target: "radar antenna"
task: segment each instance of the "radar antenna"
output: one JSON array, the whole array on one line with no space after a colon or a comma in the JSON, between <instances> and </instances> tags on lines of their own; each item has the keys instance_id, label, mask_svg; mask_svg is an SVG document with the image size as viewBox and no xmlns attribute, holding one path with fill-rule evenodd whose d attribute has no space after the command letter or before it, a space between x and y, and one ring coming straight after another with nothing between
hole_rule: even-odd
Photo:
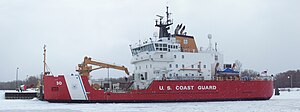
<instances>
[{"instance_id":1,"label":"radar antenna","mask_svg":"<svg viewBox=\"0 0 300 112\"><path fill-rule=\"evenodd\" d=\"M163 16L159 15L155 15L160 18L161 21L163 18Z\"/></svg>"},{"instance_id":2,"label":"radar antenna","mask_svg":"<svg viewBox=\"0 0 300 112\"><path fill-rule=\"evenodd\" d=\"M155 26L158 27L159 27L159 38L166 37L170 37L170 33L167 31L171 28L169 26L173 24L173 23L170 18L170 14L172 13L169 13L168 9L168 5L166 8L167 8L166 15L166 20L167 21L163 22L163 16L157 15L155 15L159 17L159 24L157 19L156 22Z\"/></svg>"}]
</instances>

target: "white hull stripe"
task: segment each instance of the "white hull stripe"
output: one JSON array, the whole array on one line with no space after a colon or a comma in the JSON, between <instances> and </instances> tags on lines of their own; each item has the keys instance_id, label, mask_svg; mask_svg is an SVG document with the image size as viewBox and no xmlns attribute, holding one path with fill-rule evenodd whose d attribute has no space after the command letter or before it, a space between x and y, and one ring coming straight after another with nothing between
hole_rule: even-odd
<instances>
[{"instance_id":1,"label":"white hull stripe","mask_svg":"<svg viewBox=\"0 0 300 112\"><path fill-rule=\"evenodd\" d=\"M80 75L78 75L80 84L82 89L82 91L84 94L86 100L88 100L88 99L85 88L82 82L82 79Z\"/></svg>"},{"instance_id":2,"label":"white hull stripe","mask_svg":"<svg viewBox=\"0 0 300 112\"><path fill-rule=\"evenodd\" d=\"M72 100L88 100L86 92L82 82L81 76L79 75L64 75L66 81L67 87L69 91L70 96Z\"/></svg>"}]
</instances>

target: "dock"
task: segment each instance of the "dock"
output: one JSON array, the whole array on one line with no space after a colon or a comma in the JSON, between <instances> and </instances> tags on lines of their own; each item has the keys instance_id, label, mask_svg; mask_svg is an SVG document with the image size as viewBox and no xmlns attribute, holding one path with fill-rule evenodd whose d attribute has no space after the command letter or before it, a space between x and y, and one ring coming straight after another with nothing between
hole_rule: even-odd
<instances>
[{"instance_id":1,"label":"dock","mask_svg":"<svg viewBox=\"0 0 300 112\"><path fill-rule=\"evenodd\" d=\"M36 97L37 97L37 95L38 91L32 91L34 90L26 91L22 91L12 90L8 90L6 91L5 92L5 99L32 99Z\"/></svg>"}]
</instances>

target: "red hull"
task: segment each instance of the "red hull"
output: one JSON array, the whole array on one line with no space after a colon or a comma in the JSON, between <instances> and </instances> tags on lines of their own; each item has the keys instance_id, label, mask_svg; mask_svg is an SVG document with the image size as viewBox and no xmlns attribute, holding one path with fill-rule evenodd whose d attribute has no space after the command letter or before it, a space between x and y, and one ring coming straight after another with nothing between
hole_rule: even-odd
<instances>
[{"instance_id":1,"label":"red hull","mask_svg":"<svg viewBox=\"0 0 300 112\"><path fill-rule=\"evenodd\" d=\"M84 76L81 76L83 86L86 97L87 98L83 100L73 99L71 98L70 91L67 86L66 81L64 76L44 76L44 100L51 102L163 102L186 101L216 101L239 100L267 100L271 98L273 94L273 81L269 80L244 81L236 80L226 80L222 81L206 80L188 80L184 81L180 80L153 81L149 88L144 90L132 90L125 93L119 93L105 92L102 90L94 90L88 82L88 78Z\"/></svg>"}]
</instances>

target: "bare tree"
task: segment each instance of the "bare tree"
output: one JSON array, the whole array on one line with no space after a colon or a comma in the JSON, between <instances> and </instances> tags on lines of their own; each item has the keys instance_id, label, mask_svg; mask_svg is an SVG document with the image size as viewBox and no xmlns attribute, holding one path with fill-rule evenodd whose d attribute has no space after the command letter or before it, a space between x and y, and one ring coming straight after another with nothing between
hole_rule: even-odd
<instances>
[{"instance_id":1,"label":"bare tree","mask_svg":"<svg viewBox=\"0 0 300 112\"><path fill-rule=\"evenodd\" d=\"M249 69L245 69L245 70L241 72L241 77L247 76L254 77L260 74L259 73L259 72Z\"/></svg>"}]
</instances>

